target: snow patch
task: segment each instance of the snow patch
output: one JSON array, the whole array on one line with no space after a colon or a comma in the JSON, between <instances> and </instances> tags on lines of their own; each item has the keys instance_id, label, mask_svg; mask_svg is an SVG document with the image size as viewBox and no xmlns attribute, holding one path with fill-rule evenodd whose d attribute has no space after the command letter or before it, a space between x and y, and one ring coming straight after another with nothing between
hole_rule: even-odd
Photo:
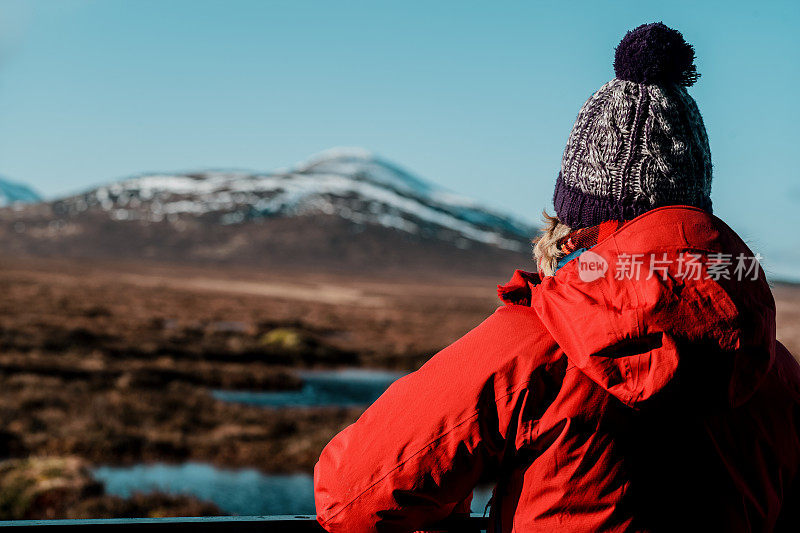
<instances>
[{"instance_id":1,"label":"snow patch","mask_svg":"<svg viewBox=\"0 0 800 533\"><path fill-rule=\"evenodd\" d=\"M269 174L248 173L241 171L214 171L179 174L162 174L142 175L101 187L85 196L73 198L73 206L80 209L92 204L112 213L115 219L126 220L137 218L150 220L217 213L221 224L236 224L257 216L285 216L316 213L341 216L358 224L375 224L414 234L437 234L442 231L455 233L458 237L442 236L463 248L469 245L468 240L517 251L525 250L530 228L516 220L481 207L474 201L426 182L360 148L336 148L319 153L288 171Z\"/></svg>"}]
</instances>

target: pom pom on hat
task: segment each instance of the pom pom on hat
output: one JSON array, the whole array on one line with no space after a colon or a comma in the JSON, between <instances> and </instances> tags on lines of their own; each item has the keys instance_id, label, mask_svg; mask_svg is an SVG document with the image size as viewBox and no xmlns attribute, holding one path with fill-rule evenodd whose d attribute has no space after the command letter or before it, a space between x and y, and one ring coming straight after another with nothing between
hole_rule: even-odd
<instances>
[{"instance_id":1,"label":"pom pom on hat","mask_svg":"<svg viewBox=\"0 0 800 533\"><path fill-rule=\"evenodd\" d=\"M699 76L693 62L695 57L694 48L686 42L680 32L660 22L642 25L627 33L616 48L614 64L616 78L637 83L661 85L674 83L683 86L692 86Z\"/></svg>"}]
</instances>

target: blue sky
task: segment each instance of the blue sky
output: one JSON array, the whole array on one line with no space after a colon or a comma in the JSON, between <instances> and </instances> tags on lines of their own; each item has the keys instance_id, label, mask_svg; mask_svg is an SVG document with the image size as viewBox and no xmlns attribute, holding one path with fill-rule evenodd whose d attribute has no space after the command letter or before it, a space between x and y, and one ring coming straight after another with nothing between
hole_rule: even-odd
<instances>
[{"instance_id":1,"label":"blue sky","mask_svg":"<svg viewBox=\"0 0 800 533\"><path fill-rule=\"evenodd\" d=\"M286 166L332 146L364 146L432 181L532 221L549 202L565 141L581 104L612 76L613 48L626 31L641 23L661 20L680 30L696 49L701 80L689 90L698 102L709 132L714 164L714 210L765 256L767 269L777 276L800 278L800 179L797 89L800 85L800 2L492 2L193 0L0 0L0 174L29 183L50 198L139 172L228 167L268 170Z\"/></svg>"}]
</instances>

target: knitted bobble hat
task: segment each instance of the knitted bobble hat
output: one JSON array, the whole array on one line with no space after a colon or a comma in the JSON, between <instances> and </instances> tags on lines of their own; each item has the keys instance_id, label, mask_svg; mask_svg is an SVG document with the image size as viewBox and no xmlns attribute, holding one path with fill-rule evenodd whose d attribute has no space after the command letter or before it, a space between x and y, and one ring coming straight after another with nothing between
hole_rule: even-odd
<instances>
[{"instance_id":1,"label":"knitted bobble hat","mask_svg":"<svg viewBox=\"0 0 800 533\"><path fill-rule=\"evenodd\" d=\"M706 130L696 103L686 90L699 77L694 64L694 50L677 31L659 22L640 26L626 34L616 49L614 64L616 78L603 85L581 108L564 152L554 194L554 207L560 221L574 228L588 227L610 220L630 220L654 208L667 205L689 205L712 211L710 195L712 175L711 155Z\"/></svg>"}]
</instances>

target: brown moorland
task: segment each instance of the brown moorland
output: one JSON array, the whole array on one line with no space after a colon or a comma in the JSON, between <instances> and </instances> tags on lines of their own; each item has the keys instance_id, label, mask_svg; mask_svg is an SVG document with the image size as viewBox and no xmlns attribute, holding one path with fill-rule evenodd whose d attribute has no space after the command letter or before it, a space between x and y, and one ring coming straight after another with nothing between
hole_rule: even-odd
<instances>
[{"instance_id":1,"label":"brown moorland","mask_svg":"<svg viewBox=\"0 0 800 533\"><path fill-rule=\"evenodd\" d=\"M470 330L497 307L495 284L506 280L473 277L416 279L386 276L366 279L309 273L268 272L228 267L223 270L206 267L37 259L0 259L0 373L0 412L5 423L0 434L0 455L13 458L42 457L76 457L90 464L129 464L151 461L201 461L229 467L249 466L267 472L310 471L325 442L360 415L362 408L268 409L219 401L210 394L213 389L253 390L293 389L302 386L297 369L349 367L366 367L413 371L435 352ZM778 337L796 354L800 354L800 286L778 284L773 287L778 309ZM134 513L148 501L104 503L111 513ZM180 508L195 505L181 500Z\"/></svg>"}]
</instances>

